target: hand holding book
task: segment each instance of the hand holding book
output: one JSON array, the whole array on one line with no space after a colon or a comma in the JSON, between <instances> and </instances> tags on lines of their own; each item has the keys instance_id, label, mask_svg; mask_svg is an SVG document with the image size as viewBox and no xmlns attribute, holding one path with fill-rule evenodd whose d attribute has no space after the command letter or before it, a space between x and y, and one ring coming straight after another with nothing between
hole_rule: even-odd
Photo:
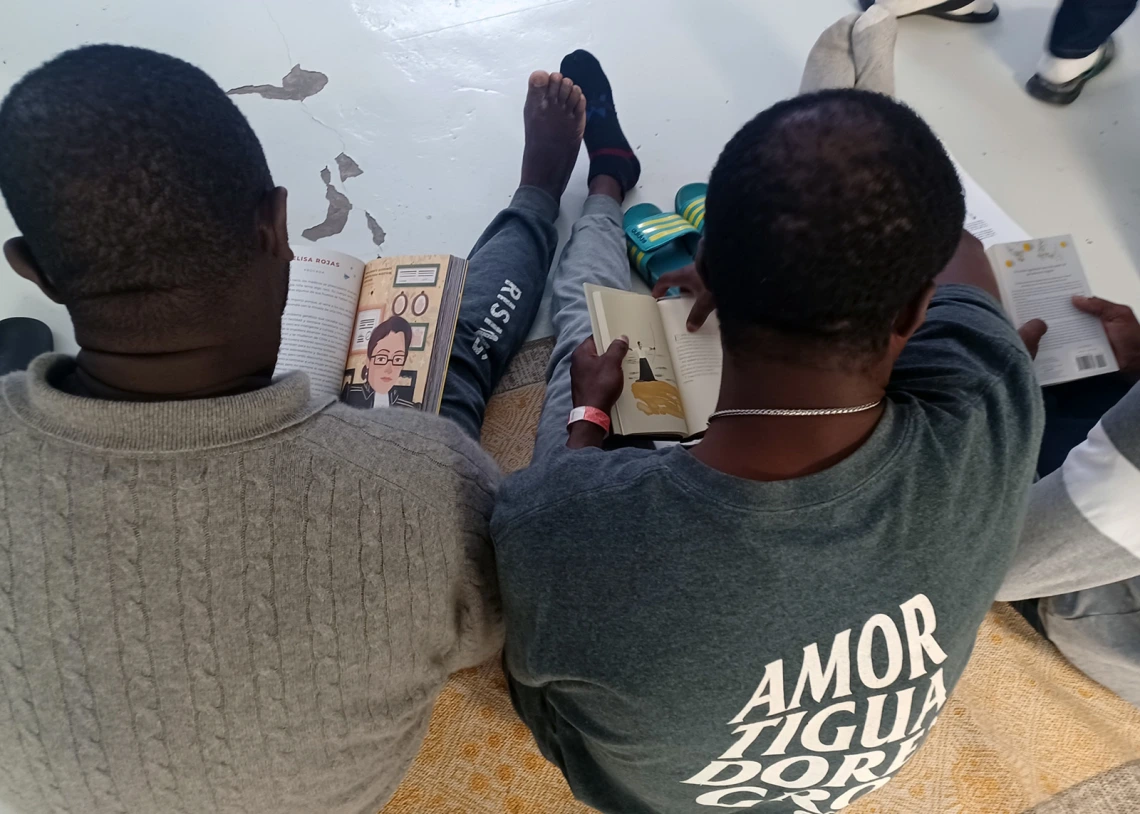
<instances>
[{"instance_id":1,"label":"hand holding book","mask_svg":"<svg viewBox=\"0 0 1140 814\"><path fill-rule=\"evenodd\" d=\"M1072 303L1077 310L1097 318L1101 323L1119 367L1119 372L1135 382L1140 382L1140 322L1130 307L1097 297L1073 296ZM1040 319L1033 319L1018 330L1032 357L1036 358L1041 340L1048 331L1048 324Z\"/></svg>"},{"instance_id":2,"label":"hand holding book","mask_svg":"<svg viewBox=\"0 0 1140 814\"><path fill-rule=\"evenodd\" d=\"M1101 322L1119 366L1120 372L1135 381L1140 381L1140 323L1130 307L1097 297L1074 296L1072 300L1073 306L1079 311L1097 318Z\"/></svg>"},{"instance_id":3,"label":"hand holding book","mask_svg":"<svg viewBox=\"0 0 1140 814\"><path fill-rule=\"evenodd\" d=\"M594 338L590 336L573 353L571 359L571 386L573 407L592 407L608 414L621 395L625 381L622 365L629 348L628 337L622 336L614 339L604 353L599 354ZM601 447L606 434L603 428L588 421L580 421L570 425L568 446L573 449L588 447Z\"/></svg>"},{"instance_id":4,"label":"hand holding book","mask_svg":"<svg viewBox=\"0 0 1140 814\"><path fill-rule=\"evenodd\" d=\"M1068 234L1055 237L1023 240L991 245L986 254L1000 288L1001 300L1034 357L1037 379L1043 387L1119 370L1114 347L1106 333L1109 323L1099 318L1100 314L1078 305L1090 301L1091 288L1079 258L1073 237Z\"/></svg>"},{"instance_id":5,"label":"hand holding book","mask_svg":"<svg viewBox=\"0 0 1140 814\"><path fill-rule=\"evenodd\" d=\"M624 335L614 339L604 353L599 354L594 338L590 336L576 349L571 358L571 387L573 407L594 407L608 413L621 395L624 383L622 363L629 349L629 339Z\"/></svg>"},{"instance_id":6,"label":"hand holding book","mask_svg":"<svg viewBox=\"0 0 1140 814\"><path fill-rule=\"evenodd\" d=\"M1033 319L1024 324L1018 329L1018 333L1030 354L1031 358L1036 359L1040 344L1045 334L1049 330L1047 325L1042 319Z\"/></svg>"}]
</instances>

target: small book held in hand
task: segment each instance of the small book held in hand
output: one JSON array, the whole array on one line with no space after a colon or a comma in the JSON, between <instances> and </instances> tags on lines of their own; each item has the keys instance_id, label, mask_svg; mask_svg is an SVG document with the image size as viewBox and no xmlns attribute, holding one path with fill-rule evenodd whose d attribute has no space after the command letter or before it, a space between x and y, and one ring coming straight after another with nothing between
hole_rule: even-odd
<instances>
[{"instance_id":1,"label":"small book held in hand","mask_svg":"<svg viewBox=\"0 0 1140 814\"><path fill-rule=\"evenodd\" d=\"M1004 307L1017 327L1033 319L1043 319L1048 326L1035 360L1035 374L1042 387L1120 370L1102 324L1096 317L1080 312L1072 303L1073 296L1091 296L1091 289L1071 234L1049 238L1029 239L993 245L986 251L1000 288Z\"/></svg>"},{"instance_id":2,"label":"small book held in hand","mask_svg":"<svg viewBox=\"0 0 1140 814\"><path fill-rule=\"evenodd\" d=\"M347 254L307 246L294 249L276 376L299 370L308 374L313 395L335 395L349 405L367 409L409 407L438 413L451 352L467 266L464 259L446 255L381 258L366 263Z\"/></svg>"},{"instance_id":3,"label":"small book held in hand","mask_svg":"<svg viewBox=\"0 0 1140 814\"><path fill-rule=\"evenodd\" d=\"M1031 239L959 164L957 168L965 191L967 214L965 229L983 243L1000 288L1004 308L1017 328L1036 317L1049 325L1035 361L1035 371L1039 384L1046 386L1117 371L1118 365L1102 325L1096 317L1079 312L1071 302L1074 295L1091 296L1091 288L1079 258L1074 239L1071 235Z\"/></svg>"}]
</instances>

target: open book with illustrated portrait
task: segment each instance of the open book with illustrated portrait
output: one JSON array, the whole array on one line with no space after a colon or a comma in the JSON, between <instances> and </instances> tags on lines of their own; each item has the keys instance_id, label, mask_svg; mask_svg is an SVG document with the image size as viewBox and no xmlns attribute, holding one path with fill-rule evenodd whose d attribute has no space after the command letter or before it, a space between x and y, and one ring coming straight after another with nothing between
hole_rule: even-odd
<instances>
[{"instance_id":1,"label":"open book with illustrated portrait","mask_svg":"<svg viewBox=\"0 0 1140 814\"><path fill-rule=\"evenodd\" d=\"M367 263L342 253L308 246L295 247L276 375L298 370L308 373L312 395L335 395L350 406L371 409L405 406L438 413L453 341L466 271L466 260L446 255L382 258Z\"/></svg>"}]
</instances>

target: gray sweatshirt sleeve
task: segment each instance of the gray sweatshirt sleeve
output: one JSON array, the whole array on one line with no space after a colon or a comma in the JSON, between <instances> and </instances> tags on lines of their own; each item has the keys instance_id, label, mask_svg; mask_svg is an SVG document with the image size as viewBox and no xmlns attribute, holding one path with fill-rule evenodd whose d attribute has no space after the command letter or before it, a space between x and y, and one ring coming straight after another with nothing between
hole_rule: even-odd
<instances>
[{"instance_id":1,"label":"gray sweatshirt sleeve","mask_svg":"<svg viewBox=\"0 0 1140 814\"><path fill-rule=\"evenodd\" d=\"M456 431L450 441L450 446L457 454L455 470L459 500L466 514L454 538L462 541L457 559L460 564L451 587L457 634L456 644L446 660L448 672L453 672L482 664L502 649L504 638L502 608L494 553L490 535L490 523L494 500L501 478L499 469L486 452L464 434Z\"/></svg>"},{"instance_id":2,"label":"gray sweatshirt sleeve","mask_svg":"<svg viewBox=\"0 0 1140 814\"><path fill-rule=\"evenodd\" d=\"M1069 593L1140 576L1140 386L1136 387L1105 415L1083 443L1072 450L1062 467L1032 487L1028 517L1020 543L997 599L1007 601Z\"/></svg>"}]
</instances>

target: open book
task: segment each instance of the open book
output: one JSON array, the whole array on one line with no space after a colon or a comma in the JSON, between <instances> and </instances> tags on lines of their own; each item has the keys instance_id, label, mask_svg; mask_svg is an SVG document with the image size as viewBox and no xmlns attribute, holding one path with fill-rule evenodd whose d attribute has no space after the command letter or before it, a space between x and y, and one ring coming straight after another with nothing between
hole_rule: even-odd
<instances>
[{"instance_id":1,"label":"open book","mask_svg":"<svg viewBox=\"0 0 1140 814\"><path fill-rule=\"evenodd\" d=\"M611 414L614 434L684 438L704 431L717 402L722 364L719 326L714 313L699 331L690 333L685 325L694 300L688 297L674 297L657 300L649 296L586 283L585 287L596 346L601 352L613 339L626 335L631 348L623 363L626 384Z\"/></svg>"},{"instance_id":2,"label":"open book","mask_svg":"<svg viewBox=\"0 0 1140 814\"><path fill-rule=\"evenodd\" d=\"M965 191L967 214L966 229L983 243L1000 287L1004 308L1017 327L1035 318L1043 319L1050 328L1041 342L1035 362L1035 371L1039 384L1046 386L1119 370L1118 365L1100 320L1077 310L1070 301L1073 295L1092 296L1091 288L1079 259L1074 240L1070 235L1032 240L961 167L956 166Z\"/></svg>"},{"instance_id":3,"label":"open book","mask_svg":"<svg viewBox=\"0 0 1140 814\"><path fill-rule=\"evenodd\" d=\"M618 336L627 335L631 348L623 363L626 385L611 414L615 435L648 435L669 438L686 437L704 432L717 402L722 364L719 329L714 313L698 333L689 333L685 325L693 300L685 297L663 299L587 284L586 291L595 342L601 352ZM962 168L957 166L966 197L967 218L964 227L984 244L999 283L1005 308L1017 326L1037 317L1045 320L1050 328L1040 346L1035 369L1041 385L1055 384L1119 369L1100 321L1074 309L1070 297L1092 293L1070 236L1032 240Z\"/></svg>"},{"instance_id":4,"label":"open book","mask_svg":"<svg viewBox=\"0 0 1140 814\"><path fill-rule=\"evenodd\" d=\"M294 248L295 258L291 265L288 300L283 319L281 344L275 376L298 370L308 374L313 395L334 395L352 406L372 409L399 406L438 412L442 395L466 272L466 260L447 255L385 258L367 262L338 252L306 246Z\"/></svg>"}]
</instances>

